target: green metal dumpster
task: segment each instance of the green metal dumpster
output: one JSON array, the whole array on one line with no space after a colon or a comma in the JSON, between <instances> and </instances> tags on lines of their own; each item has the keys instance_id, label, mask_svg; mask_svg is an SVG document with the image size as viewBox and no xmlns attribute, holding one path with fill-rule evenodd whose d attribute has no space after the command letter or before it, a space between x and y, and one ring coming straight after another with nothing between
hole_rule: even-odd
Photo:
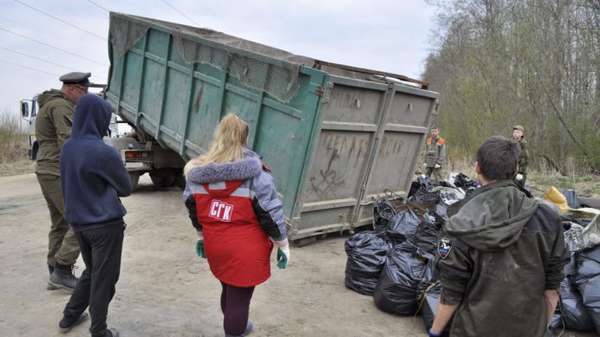
<instances>
[{"instance_id":1,"label":"green metal dumpster","mask_svg":"<svg viewBox=\"0 0 600 337\"><path fill-rule=\"evenodd\" d=\"M111 64L107 94L117 113L135 128L165 148L176 152L185 160L204 152L210 142L216 125L225 114L233 111L250 124L249 146L261 155L272 168L288 219L291 239L300 239L331 232L348 230L371 222L373 201L380 197L402 198L413 177L418 154L437 104L438 94L414 85L415 81L402 76L319 61L214 31L125 14L111 13L109 53Z\"/></svg>"}]
</instances>

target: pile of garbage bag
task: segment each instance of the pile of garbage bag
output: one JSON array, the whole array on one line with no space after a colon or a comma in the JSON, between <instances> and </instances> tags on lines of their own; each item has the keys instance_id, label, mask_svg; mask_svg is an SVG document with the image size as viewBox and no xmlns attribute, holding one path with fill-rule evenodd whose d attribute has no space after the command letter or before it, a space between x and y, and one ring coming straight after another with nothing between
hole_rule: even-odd
<instances>
[{"instance_id":1,"label":"pile of garbage bag","mask_svg":"<svg viewBox=\"0 0 600 337\"><path fill-rule=\"evenodd\" d=\"M471 191L475 190L480 187L480 183L475 180L462 173L455 174L457 175L451 174L450 176L449 183L455 187L460 188L467 193Z\"/></svg>"},{"instance_id":2,"label":"pile of garbage bag","mask_svg":"<svg viewBox=\"0 0 600 337\"><path fill-rule=\"evenodd\" d=\"M394 206L394 202L384 199L376 201L373 213L374 223L374 231L357 233L346 241L346 250L348 257L345 282L347 287L362 294L372 295L376 306L383 311L397 315L410 316L426 310L435 310L433 299L437 300L434 292L437 286L439 298L439 285L436 266L437 262L436 253L443 223L447 220L449 207L461 201L468 192L478 187L477 183L464 175L458 175L454 182L458 182L461 188L449 182L434 183L424 176L413 182L406 203ZM363 254L371 254L367 259ZM429 300L430 306L426 309Z\"/></svg>"},{"instance_id":3,"label":"pile of garbage bag","mask_svg":"<svg viewBox=\"0 0 600 337\"><path fill-rule=\"evenodd\" d=\"M600 334L600 246L577 254L576 258L575 258L577 269L574 279L574 283L581 296L584 309L590 317L595 327L596 332Z\"/></svg>"},{"instance_id":4,"label":"pile of garbage bag","mask_svg":"<svg viewBox=\"0 0 600 337\"><path fill-rule=\"evenodd\" d=\"M571 255L570 261L565 267L565 277L560 286L560 299L557 313L551 323L551 329L566 329L580 331L595 331L600 335L600 210L589 208L574 208L580 205L574 191L568 191L565 196L555 188L550 188L544 196L546 200L557 205L561 213L561 218L563 223L565 244Z\"/></svg>"},{"instance_id":5,"label":"pile of garbage bag","mask_svg":"<svg viewBox=\"0 0 600 337\"><path fill-rule=\"evenodd\" d=\"M375 304L382 311L404 316L422 313L425 327L430 329L441 291L438 277L436 251L443 224L458 203L479 187L478 183L463 174L452 175L448 182L433 183L425 176L412 183L406 203L396 207L392 201L383 199L376 202L374 210L374 231L357 233L346 241L346 250L348 257L345 282L347 287L360 293L373 296ZM558 207L565 230L564 235L566 245L571 254L570 262L564 267L566 276L560 287L560 299L556 314L549 326L553 329L565 329L581 331L596 331L600 336L600 209L592 208L588 205L600 205L600 200L578 198L573 190L562 193L554 188L546 192L545 199ZM447 330L442 336L449 335Z\"/></svg>"}]
</instances>

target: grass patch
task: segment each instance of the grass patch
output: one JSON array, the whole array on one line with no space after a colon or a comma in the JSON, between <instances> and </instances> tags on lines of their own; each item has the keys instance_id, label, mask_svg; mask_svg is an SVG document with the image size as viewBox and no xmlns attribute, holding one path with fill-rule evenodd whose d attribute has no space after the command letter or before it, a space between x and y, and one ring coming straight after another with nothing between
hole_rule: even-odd
<instances>
[{"instance_id":1,"label":"grass patch","mask_svg":"<svg viewBox=\"0 0 600 337\"><path fill-rule=\"evenodd\" d=\"M545 192L550 186L554 186L561 190L566 189L574 189L579 196L592 197L600 197L600 176L562 176L555 174L546 174L538 172L532 172L529 177L528 185L531 185L533 189L540 193Z\"/></svg>"},{"instance_id":2,"label":"grass patch","mask_svg":"<svg viewBox=\"0 0 600 337\"><path fill-rule=\"evenodd\" d=\"M585 197L600 197L600 176L586 175L578 175L574 173L568 176L563 176L555 172L547 169L537 170L528 172L527 185L534 195L541 197L550 186L556 186L559 190L568 189L572 189L576 191L577 195ZM474 162L464 159L451 161L449 169L453 172L462 172L475 179Z\"/></svg>"},{"instance_id":3,"label":"grass patch","mask_svg":"<svg viewBox=\"0 0 600 337\"><path fill-rule=\"evenodd\" d=\"M0 112L0 163L6 163L19 161L27 158L27 135L21 127L21 120L18 115L9 111Z\"/></svg>"},{"instance_id":4,"label":"grass patch","mask_svg":"<svg viewBox=\"0 0 600 337\"><path fill-rule=\"evenodd\" d=\"M24 129L22 128L20 116L9 111L0 112L0 176L4 176L30 173L34 172L35 163L27 158L28 141L28 137Z\"/></svg>"}]
</instances>

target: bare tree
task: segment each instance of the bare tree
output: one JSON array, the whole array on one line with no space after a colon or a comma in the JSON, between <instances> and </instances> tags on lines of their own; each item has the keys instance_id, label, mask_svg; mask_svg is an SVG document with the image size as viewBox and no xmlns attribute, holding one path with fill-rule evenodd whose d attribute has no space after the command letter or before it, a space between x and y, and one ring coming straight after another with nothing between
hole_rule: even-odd
<instances>
[{"instance_id":1,"label":"bare tree","mask_svg":"<svg viewBox=\"0 0 600 337\"><path fill-rule=\"evenodd\" d=\"M434 51L429 55L423 76L431 83L431 88L442 93L439 122L445 129L446 137L456 144L454 155L466 155L473 152L483 139L494 134L509 134L513 124L525 124L533 158L549 160L563 172L567 171L567 163L574 162L581 171L599 172L600 164L600 0L438 0L428 2L439 8L438 27L439 36L434 45Z\"/></svg>"}]
</instances>

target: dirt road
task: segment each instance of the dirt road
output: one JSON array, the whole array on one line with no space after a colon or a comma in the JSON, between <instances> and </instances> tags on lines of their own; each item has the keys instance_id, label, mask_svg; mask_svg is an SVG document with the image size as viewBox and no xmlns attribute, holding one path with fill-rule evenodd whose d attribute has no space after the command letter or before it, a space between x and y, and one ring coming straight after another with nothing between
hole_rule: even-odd
<instances>
[{"instance_id":1,"label":"dirt road","mask_svg":"<svg viewBox=\"0 0 600 337\"><path fill-rule=\"evenodd\" d=\"M212 276L205 261L197 257L194 250L195 238L178 190L153 191L148 180L145 176L139 192L123 200L128 211L121 277L110 309L109 324L119 329L124 337L135 336L152 337L223 336L219 303L220 284ZM383 336L424 336L421 318L402 318L386 314L376 309L370 297L359 295L343 287L345 256L342 238L319 241L309 246L292 250L292 262L288 269L283 271L274 268L272 278L256 290L251 309L251 317L257 328L255 336L338 336L342 337ZM23 175L0 178L0 330L0 336L7 337L27 336L32 337L62 336L56 326L68 297L63 291L46 291L47 272L45 261L49 216L34 175ZM88 336L89 321L71 332L67 336L78 337ZM82 262L78 260L78 273L82 272Z\"/></svg>"}]
</instances>

